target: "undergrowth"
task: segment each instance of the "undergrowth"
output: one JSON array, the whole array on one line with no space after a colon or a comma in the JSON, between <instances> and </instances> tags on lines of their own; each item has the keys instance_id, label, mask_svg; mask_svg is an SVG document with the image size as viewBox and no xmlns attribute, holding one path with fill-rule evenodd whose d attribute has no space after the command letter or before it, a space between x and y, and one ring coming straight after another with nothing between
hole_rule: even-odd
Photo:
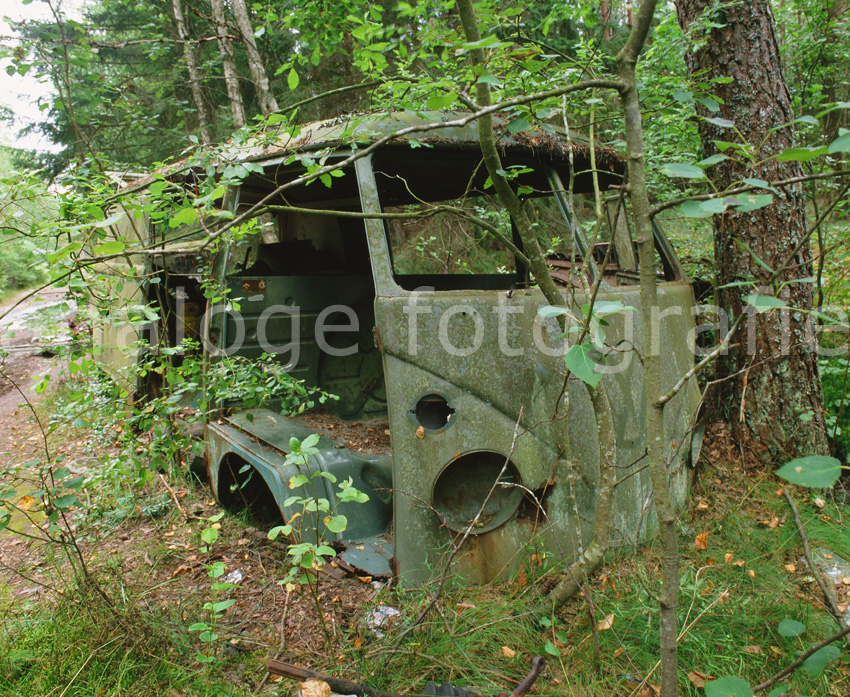
<instances>
[{"instance_id":1,"label":"undergrowth","mask_svg":"<svg viewBox=\"0 0 850 697\"><path fill-rule=\"evenodd\" d=\"M332 651L325 649L315 606L303 588L278 585L287 573L286 548L241 518L224 516L214 548L203 553L202 532L220 512L207 489L174 471L169 479L184 512L195 517L185 520L157 478L143 484L127 501L118 476L97 477L74 524L92 569L114 603L112 608L66 579L59 585L63 593L22 594L22 585L8 574L0 575L0 694L28 696L177 695L184 697L288 693L293 684L264 675L270 657L396 692L420 693L428 681L476 687L486 696L512 690L528 671L532 656L545 655L548 667L534 686L534 695L651 697L657 677L653 671L658 653L658 553L655 545L615 552L586 592L539 626L527 614L554 574L541 557L532 558L517 577L481 587L467 587L450 579L434 611L396 646L400 630L428 604L428 589L373 588L369 578L322 579L320 602L333 633ZM813 577L803 561L799 536L775 476L746 472L740 465L704 465L688 511L680 515L683 558L679 661L682 695L703 696L703 680L735 674L755 686L792 662L798 652L836 631ZM794 490L811 546L850 559L845 506L812 493ZM790 681L793 696L840 697L850 693L850 670L840 658L816 678L799 670ZM209 615L204 606L226 598L236 602L212 621L220 640L206 648L189 628ZM379 637L367 626L370 612L380 604L397 608L405 619ZM214 597L207 572L217 564L246 576L237 586ZM62 573L44 552L22 570L31 576ZM115 445L115 434L98 430L96 445L79 444L78 455ZM778 623L789 619L806 625L798 637L781 636ZM53 434L54 445L82 433L68 422ZM196 661L201 648L216 657L208 666Z\"/></svg>"}]
</instances>

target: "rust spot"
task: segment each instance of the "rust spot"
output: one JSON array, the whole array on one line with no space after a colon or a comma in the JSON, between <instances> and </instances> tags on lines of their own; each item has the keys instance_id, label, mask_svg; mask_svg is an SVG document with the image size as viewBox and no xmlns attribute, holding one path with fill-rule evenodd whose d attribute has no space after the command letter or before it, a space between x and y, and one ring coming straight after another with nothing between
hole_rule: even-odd
<instances>
[{"instance_id":1,"label":"rust spot","mask_svg":"<svg viewBox=\"0 0 850 697\"><path fill-rule=\"evenodd\" d=\"M242 291L247 293L254 292L258 292L265 291L266 287L266 283L265 280L259 279L250 279L252 280L247 280L242 283Z\"/></svg>"}]
</instances>

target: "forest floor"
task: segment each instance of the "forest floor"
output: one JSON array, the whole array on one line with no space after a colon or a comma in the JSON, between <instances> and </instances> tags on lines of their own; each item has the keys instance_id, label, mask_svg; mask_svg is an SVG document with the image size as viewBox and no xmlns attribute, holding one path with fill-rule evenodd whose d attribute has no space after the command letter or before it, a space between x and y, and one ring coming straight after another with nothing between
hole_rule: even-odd
<instances>
[{"instance_id":1,"label":"forest floor","mask_svg":"<svg viewBox=\"0 0 850 697\"><path fill-rule=\"evenodd\" d=\"M4 469L45 456L40 426L51 429L46 446L73 473L89 478L78 495L84 506L71 511L71 528L90 575L88 583L70 573L65 546L34 541L19 533L37 533L42 519L32 507L31 519L0 533L0 695L211 697L217 695L294 694L295 683L267 673L270 658L407 694L420 694L427 681L477 687L484 696L513 690L528 671L531 657L543 654L549 663L531 693L543 695L650 697L656 694L659 555L654 544L616 551L584 593L539 626L528 621L527 612L559 572L551 557L536 553L516 578L476 588L449 581L436 606L416 629L399 641L400 631L428 605L427 589L403 590L390 579L374 578L338 566L321 575L317 599L305 585L279 583L288 571L286 547L246 519L221 514L206 485L184 473L160 474L135 491L108 475L122 456L114 436L49 420L65 380L50 357L21 351L8 356L2 370L22 389L0 383L0 451ZM714 432L706 443L689 509L681 514L682 572L680 667L682 695L702 695L706 681L730 674L756 684L789 664L802 649L836 631L812 572L803 559L799 535L776 478L744 463L722 434ZM828 498L794 490L812 547L829 560L850 559L846 506ZM843 657L799 671L788 682L790 695L845 697L850 693L850 666ZM374 629L375 610L384 605L400 610L399 621ZM840 605L846 610L850 575L839 570L832 579ZM30 375L53 374L55 386L42 395L35 392ZM798 623L796 635L780 629L786 619ZM210 528L219 536L211 545L200 537ZM215 616L211 604L235 601ZM316 599L330 635L330 646L323 632ZM197 624L209 626L205 643Z\"/></svg>"}]
</instances>

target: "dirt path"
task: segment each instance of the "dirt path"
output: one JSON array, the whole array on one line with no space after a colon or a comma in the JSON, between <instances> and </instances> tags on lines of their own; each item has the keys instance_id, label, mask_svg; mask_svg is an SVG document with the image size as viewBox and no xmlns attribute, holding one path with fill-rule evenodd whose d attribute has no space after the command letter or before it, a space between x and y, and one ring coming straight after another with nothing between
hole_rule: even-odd
<instances>
[{"instance_id":1,"label":"dirt path","mask_svg":"<svg viewBox=\"0 0 850 697\"><path fill-rule=\"evenodd\" d=\"M45 456L44 443L41 428L30 406L35 406L43 396L36 391L36 386L46 375L59 373L55 358L45 354L45 346L59 341L66 342L70 337L66 317L71 315L70 309L63 308L65 289L51 289L40 292L9 311L26 293L22 292L0 306L0 316L5 315L0 322L0 485L9 483L6 473L17 466ZM0 534L0 587L5 586L5 592L19 599L38 594L41 589L35 584L27 583L17 575L9 573L9 569L30 566L38 563L38 550L19 536Z\"/></svg>"}]
</instances>

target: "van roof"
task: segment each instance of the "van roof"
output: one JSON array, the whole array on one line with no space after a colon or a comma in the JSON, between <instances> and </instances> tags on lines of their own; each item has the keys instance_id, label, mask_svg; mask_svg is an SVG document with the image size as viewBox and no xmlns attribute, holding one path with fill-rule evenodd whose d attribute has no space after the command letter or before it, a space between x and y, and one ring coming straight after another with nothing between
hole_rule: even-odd
<instances>
[{"instance_id":1,"label":"van roof","mask_svg":"<svg viewBox=\"0 0 850 697\"><path fill-rule=\"evenodd\" d=\"M292 136L287 128L267 132L265 136L234 147L231 155L254 161L260 161L288 153L337 147L353 143L372 143L400 131L405 134L388 141L387 147L398 146L411 147L412 142L437 147L478 147L478 125L471 112L396 111L392 112L352 114L302 125ZM493 113L493 122L498 134L497 145L502 150L515 150L534 151L547 159L568 162L571 148L577 170L589 166L590 142L585 134L571 129L568 138L564 129L544 124L512 133L509 128L510 120L503 115ZM597 168L622 174L626 161L612 148L596 144Z\"/></svg>"},{"instance_id":2,"label":"van roof","mask_svg":"<svg viewBox=\"0 0 850 697\"><path fill-rule=\"evenodd\" d=\"M402 130L404 135L389 139L384 147L409 149L417 144L437 148L465 149L478 148L478 127L470 112L397 111L389 112L351 114L301 125L291 134L292 128L285 125L267 127L265 132L246 141L231 141L222 148L220 159L231 163L254 162L261 164L300 152L308 152L373 143ZM529 154L550 162L569 165L571 151L574 172L588 172L590 168L590 141L583 133L571 129L568 138L564 129L543 124L513 133L509 129L510 119L494 112L493 121L498 134L497 144L502 153ZM200 168L191 157L163 167L155 175L133 176L123 188L132 190L146 187L157 175L172 179L194 178L192 171ZM612 147L596 144L596 167L603 173L624 174L626 160Z\"/></svg>"}]
</instances>

